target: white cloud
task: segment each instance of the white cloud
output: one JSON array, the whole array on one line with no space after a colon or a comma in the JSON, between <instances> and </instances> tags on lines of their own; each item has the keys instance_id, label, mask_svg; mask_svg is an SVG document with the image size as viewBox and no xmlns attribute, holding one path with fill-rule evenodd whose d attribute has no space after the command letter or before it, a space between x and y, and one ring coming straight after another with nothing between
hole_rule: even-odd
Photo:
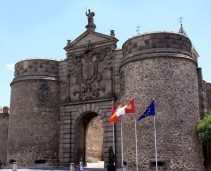
<instances>
[{"instance_id":1,"label":"white cloud","mask_svg":"<svg viewBox=\"0 0 211 171\"><path fill-rule=\"evenodd\" d=\"M13 63L9 64L7 64L6 67L11 70L14 71L14 68L15 64Z\"/></svg>"}]
</instances>

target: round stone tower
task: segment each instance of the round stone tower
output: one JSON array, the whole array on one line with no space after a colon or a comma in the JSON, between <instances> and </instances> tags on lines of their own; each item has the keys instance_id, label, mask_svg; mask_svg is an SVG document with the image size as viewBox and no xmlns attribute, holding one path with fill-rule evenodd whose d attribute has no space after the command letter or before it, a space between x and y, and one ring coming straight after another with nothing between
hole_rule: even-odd
<instances>
[{"instance_id":1,"label":"round stone tower","mask_svg":"<svg viewBox=\"0 0 211 171\"><path fill-rule=\"evenodd\" d=\"M155 99L157 142L158 168L174 171L182 170L185 171L202 171L203 161L202 146L198 139L196 128L200 117L199 112L198 77L197 76L197 59L193 57L191 50L192 46L191 42L188 37L179 33L167 32L155 32L153 33L147 33L135 36L127 40L123 45L123 52L124 58L120 68L121 82L124 83L121 87L122 93L122 98L123 105L131 99L135 98L136 108L136 114L132 115L125 115L122 117L123 127L123 139L124 159L128 164L128 169L135 170L136 162L134 119L143 114L151 102L153 98ZM150 116L137 122L138 156L138 165L141 170L146 171L155 169L156 164L155 159L154 118Z\"/></svg>"},{"instance_id":2,"label":"round stone tower","mask_svg":"<svg viewBox=\"0 0 211 171\"><path fill-rule=\"evenodd\" d=\"M59 62L54 60L44 59L30 59L18 62L15 66L15 77L11 84L11 102L8 137L8 151L7 162L17 161L19 165L34 165L38 164L49 165L58 165L59 135L59 124L60 88L59 84L60 80L58 76L58 68Z\"/></svg>"}]
</instances>

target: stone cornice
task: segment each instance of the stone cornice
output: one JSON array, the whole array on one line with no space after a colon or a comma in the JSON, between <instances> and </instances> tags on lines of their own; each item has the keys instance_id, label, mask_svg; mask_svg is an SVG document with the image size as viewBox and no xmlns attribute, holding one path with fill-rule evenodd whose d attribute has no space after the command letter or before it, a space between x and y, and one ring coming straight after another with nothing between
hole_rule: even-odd
<instances>
[{"instance_id":1,"label":"stone cornice","mask_svg":"<svg viewBox=\"0 0 211 171\"><path fill-rule=\"evenodd\" d=\"M63 106L76 105L81 104L92 103L96 103L108 101L114 101L115 99L115 97L111 97L113 98L109 98L95 99L91 100L77 101L73 102L63 103Z\"/></svg>"},{"instance_id":2,"label":"stone cornice","mask_svg":"<svg viewBox=\"0 0 211 171\"><path fill-rule=\"evenodd\" d=\"M188 38L188 36L181 33L176 32L172 31L151 31L153 32L149 32L139 33L127 39L123 45L122 44L122 48L127 41L137 37L148 35L154 34L158 34L163 33L170 34L181 35Z\"/></svg>"},{"instance_id":3,"label":"stone cornice","mask_svg":"<svg viewBox=\"0 0 211 171\"><path fill-rule=\"evenodd\" d=\"M83 45L76 45L79 41L83 39L88 35L90 34L91 35L96 36L100 38L103 38L103 40L99 41L100 40L92 42L91 41L91 45L97 45L106 43L111 42L113 42L115 45L118 41L119 40L114 37L106 35L101 33L90 31L86 31L83 33L72 42L70 43L65 47L64 46L64 50L68 51L71 50L80 48L84 48L84 46L86 46L88 42L86 43L81 44Z\"/></svg>"},{"instance_id":4,"label":"stone cornice","mask_svg":"<svg viewBox=\"0 0 211 171\"><path fill-rule=\"evenodd\" d=\"M48 80L57 81L61 81L60 77L59 76L49 75L27 75L25 76L21 76L13 79L12 84L11 82L10 86L14 83L20 81L35 80Z\"/></svg>"},{"instance_id":5,"label":"stone cornice","mask_svg":"<svg viewBox=\"0 0 211 171\"><path fill-rule=\"evenodd\" d=\"M178 49L168 48L161 48L159 49L152 49L140 51L132 53L131 53L124 58L121 65L120 66L120 70L122 66L123 66L127 63L133 62L135 61L144 59L149 58L163 57L174 58L183 58L188 59L192 61L197 64L196 60L195 62L191 54L186 51Z\"/></svg>"}]
</instances>

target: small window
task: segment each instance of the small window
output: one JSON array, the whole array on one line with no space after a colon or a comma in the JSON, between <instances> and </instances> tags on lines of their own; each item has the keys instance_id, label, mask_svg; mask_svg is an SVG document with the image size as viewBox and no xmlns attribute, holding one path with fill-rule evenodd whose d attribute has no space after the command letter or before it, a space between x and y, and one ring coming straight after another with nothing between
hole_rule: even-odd
<instances>
[{"instance_id":1,"label":"small window","mask_svg":"<svg viewBox=\"0 0 211 171\"><path fill-rule=\"evenodd\" d=\"M157 164L158 168L167 169L167 165L166 161L157 161ZM150 161L149 163L150 169L156 169L156 161Z\"/></svg>"},{"instance_id":2,"label":"small window","mask_svg":"<svg viewBox=\"0 0 211 171\"><path fill-rule=\"evenodd\" d=\"M47 162L47 160L43 159L39 159L41 160L34 160L36 161L33 163L38 164L43 165L41 164L45 165Z\"/></svg>"},{"instance_id":3,"label":"small window","mask_svg":"<svg viewBox=\"0 0 211 171\"><path fill-rule=\"evenodd\" d=\"M158 161L157 163L158 167L165 167L165 162L162 162ZM156 167L156 162L151 162L151 167Z\"/></svg>"},{"instance_id":4,"label":"small window","mask_svg":"<svg viewBox=\"0 0 211 171\"><path fill-rule=\"evenodd\" d=\"M10 162L9 163L10 165L14 163L15 162L17 161L13 159L12 159L8 161Z\"/></svg>"}]
</instances>

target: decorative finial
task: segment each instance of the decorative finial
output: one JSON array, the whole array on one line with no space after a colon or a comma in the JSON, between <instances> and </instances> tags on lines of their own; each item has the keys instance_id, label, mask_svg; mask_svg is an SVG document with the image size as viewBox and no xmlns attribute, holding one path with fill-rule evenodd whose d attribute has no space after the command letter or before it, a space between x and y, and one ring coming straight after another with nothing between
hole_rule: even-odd
<instances>
[{"instance_id":1,"label":"decorative finial","mask_svg":"<svg viewBox=\"0 0 211 171\"><path fill-rule=\"evenodd\" d=\"M178 19L181 25L182 25L182 19L185 18L180 16L180 18Z\"/></svg>"},{"instance_id":2,"label":"decorative finial","mask_svg":"<svg viewBox=\"0 0 211 171\"><path fill-rule=\"evenodd\" d=\"M71 40L67 40L67 45L71 43Z\"/></svg>"},{"instance_id":3,"label":"decorative finial","mask_svg":"<svg viewBox=\"0 0 211 171\"><path fill-rule=\"evenodd\" d=\"M139 34L139 32L140 26L138 24L136 32Z\"/></svg>"},{"instance_id":4,"label":"decorative finial","mask_svg":"<svg viewBox=\"0 0 211 171\"><path fill-rule=\"evenodd\" d=\"M184 35L186 35L186 33L182 26L182 19L185 18L180 16L180 18L178 19L181 25L179 32L180 33Z\"/></svg>"},{"instance_id":5,"label":"decorative finial","mask_svg":"<svg viewBox=\"0 0 211 171\"><path fill-rule=\"evenodd\" d=\"M96 25L94 23L94 19L92 18L96 15L95 14L93 11L92 13L90 9L88 9L89 14L88 12L87 14L87 10L85 13L87 17L88 21L88 25L86 26L87 30L94 31L95 31Z\"/></svg>"},{"instance_id":6,"label":"decorative finial","mask_svg":"<svg viewBox=\"0 0 211 171\"><path fill-rule=\"evenodd\" d=\"M110 35L111 37L115 37L115 35L114 30L110 30Z\"/></svg>"}]
</instances>

